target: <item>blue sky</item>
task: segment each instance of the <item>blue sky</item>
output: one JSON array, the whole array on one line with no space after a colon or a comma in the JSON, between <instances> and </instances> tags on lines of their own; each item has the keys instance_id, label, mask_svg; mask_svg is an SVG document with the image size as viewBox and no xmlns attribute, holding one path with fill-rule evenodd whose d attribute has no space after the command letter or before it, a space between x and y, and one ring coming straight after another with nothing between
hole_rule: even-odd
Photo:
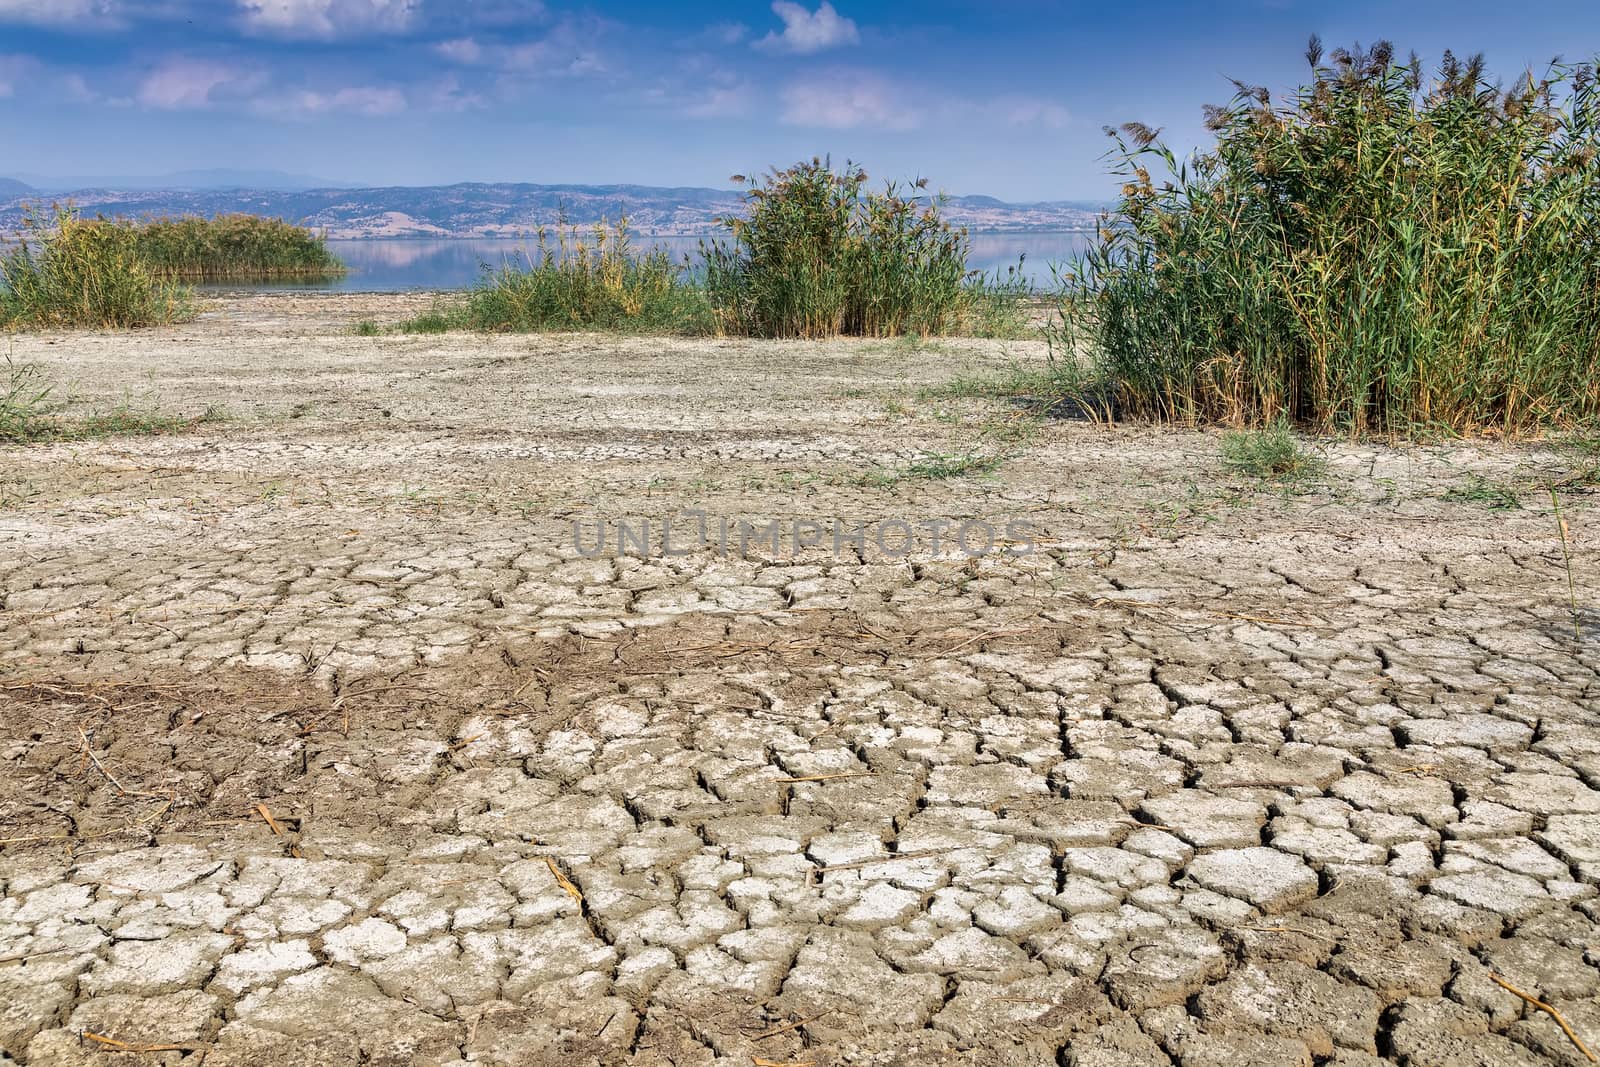
<instances>
[{"instance_id":1,"label":"blue sky","mask_svg":"<svg viewBox=\"0 0 1600 1067\"><path fill-rule=\"evenodd\" d=\"M1385 37L1435 63L1444 48L1487 52L1492 71L1507 76L1555 57L1588 58L1600 50L1600 3L1558 0L1515 8L1502 2L1234 0L1108 4L1073 0L888 3L806 0L740 3L568 3L563 0L0 0L0 174L154 174L204 168L270 169L373 184L437 184L469 179L725 186L727 176L822 153L861 160L874 175L930 178L941 189L1017 200L1099 198L1115 191L1102 166L1103 126L1135 119L1162 128L1180 151L1204 142L1200 105L1230 96L1229 77L1286 89L1301 79L1305 38L1316 31L1332 46Z\"/></svg>"}]
</instances>

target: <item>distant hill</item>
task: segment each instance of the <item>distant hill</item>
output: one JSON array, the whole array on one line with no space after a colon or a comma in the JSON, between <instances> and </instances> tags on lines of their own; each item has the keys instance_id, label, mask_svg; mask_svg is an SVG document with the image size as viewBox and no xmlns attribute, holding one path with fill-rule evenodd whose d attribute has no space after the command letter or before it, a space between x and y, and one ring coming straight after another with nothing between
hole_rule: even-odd
<instances>
[{"instance_id":1,"label":"distant hill","mask_svg":"<svg viewBox=\"0 0 1600 1067\"><path fill-rule=\"evenodd\" d=\"M412 187L283 189L143 189L83 188L51 197L72 202L85 214L128 217L245 212L285 218L343 238L424 237L455 238L517 236L563 217L579 225L625 217L638 234L695 235L715 233L717 217L742 211L744 202L738 190L630 185L542 185L507 183L466 183L446 186ZM950 198L946 213L954 223L985 231L1068 230L1093 228L1097 207L1079 202L1010 204L981 195ZM15 231L28 195L0 191L0 231Z\"/></svg>"},{"instance_id":2,"label":"distant hill","mask_svg":"<svg viewBox=\"0 0 1600 1067\"><path fill-rule=\"evenodd\" d=\"M0 201L9 198L26 196L35 192L34 188L16 179L0 177Z\"/></svg>"},{"instance_id":3,"label":"distant hill","mask_svg":"<svg viewBox=\"0 0 1600 1067\"><path fill-rule=\"evenodd\" d=\"M295 191L318 188L343 188L345 184L314 177L267 170L203 169L148 176L48 176L26 174L18 176L39 191L58 193L87 189L113 189L122 191L217 190L252 190Z\"/></svg>"}]
</instances>

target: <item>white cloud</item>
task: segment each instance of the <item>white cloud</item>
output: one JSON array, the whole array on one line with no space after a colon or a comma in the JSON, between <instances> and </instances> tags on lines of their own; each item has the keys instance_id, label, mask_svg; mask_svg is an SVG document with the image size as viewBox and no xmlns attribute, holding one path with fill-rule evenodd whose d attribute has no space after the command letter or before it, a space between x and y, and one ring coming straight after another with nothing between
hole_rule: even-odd
<instances>
[{"instance_id":1,"label":"white cloud","mask_svg":"<svg viewBox=\"0 0 1600 1067\"><path fill-rule=\"evenodd\" d=\"M459 79L452 75L440 79L425 87L420 94L420 101L427 110L438 112L461 112L483 107L487 104L482 96L463 87Z\"/></svg>"},{"instance_id":2,"label":"white cloud","mask_svg":"<svg viewBox=\"0 0 1600 1067\"><path fill-rule=\"evenodd\" d=\"M804 5L788 0L775 0L771 8L785 24L782 33L770 33L756 43L756 47L799 54L809 54L832 48L860 43L855 21L839 14L828 0L822 0L816 12L811 12Z\"/></svg>"},{"instance_id":3,"label":"white cloud","mask_svg":"<svg viewBox=\"0 0 1600 1067\"><path fill-rule=\"evenodd\" d=\"M290 95L290 105L292 109L308 115L344 113L375 117L395 114L405 110L406 102L404 95L396 88L349 87L328 93L306 90Z\"/></svg>"},{"instance_id":4,"label":"white cloud","mask_svg":"<svg viewBox=\"0 0 1600 1067\"><path fill-rule=\"evenodd\" d=\"M17 22L53 24L102 20L112 18L117 14L118 5L111 0L0 0L0 22Z\"/></svg>"},{"instance_id":5,"label":"white cloud","mask_svg":"<svg viewBox=\"0 0 1600 1067\"><path fill-rule=\"evenodd\" d=\"M1068 125L1072 117L1066 108L1051 101L1028 97L1004 97L988 105L986 110L1009 126L1039 126L1052 129L1059 129Z\"/></svg>"},{"instance_id":6,"label":"white cloud","mask_svg":"<svg viewBox=\"0 0 1600 1067\"><path fill-rule=\"evenodd\" d=\"M782 91L781 121L791 125L840 129L869 128L893 130L909 130L921 125L922 113L884 80L868 75L847 72L813 80L792 83Z\"/></svg>"},{"instance_id":7,"label":"white cloud","mask_svg":"<svg viewBox=\"0 0 1600 1067\"><path fill-rule=\"evenodd\" d=\"M0 55L0 98L8 98L14 95L16 85L30 75L38 66L37 60L21 55Z\"/></svg>"},{"instance_id":8,"label":"white cloud","mask_svg":"<svg viewBox=\"0 0 1600 1067\"><path fill-rule=\"evenodd\" d=\"M433 46L435 52L446 59L462 66L479 67L500 73L502 82L511 83L531 78L572 77L604 73L608 67L596 45L610 25L598 19L581 19L564 19L552 26L542 37L517 44L483 43L473 37L462 37L443 41Z\"/></svg>"},{"instance_id":9,"label":"white cloud","mask_svg":"<svg viewBox=\"0 0 1600 1067\"><path fill-rule=\"evenodd\" d=\"M138 102L148 107L166 110L199 109L254 92L265 84L267 78L259 72L242 69L235 65L212 61L175 58L163 62L141 82L136 93Z\"/></svg>"},{"instance_id":10,"label":"white cloud","mask_svg":"<svg viewBox=\"0 0 1600 1067\"><path fill-rule=\"evenodd\" d=\"M483 56L483 49L474 38L468 37L444 41L435 46L435 51L443 57L453 62L465 65L477 64Z\"/></svg>"},{"instance_id":11,"label":"white cloud","mask_svg":"<svg viewBox=\"0 0 1600 1067\"><path fill-rule=\"evenodd\" d=\"M751 112L755 91L751 85L742 81L734 81L692 91L674 102L676 112L683 117L694 119L742 118Z\"/></svg>"},{"instance_id":12,"label":"white cloud","mask_svg":"<svg viewBox=\"0 0 1600 1067\"><path fill-rule=\"evenodd\" d=\"M288 36L330 38L356 32L392 32L407 29L420 8L422 0L238 0L247 27L254 30Z\"/></svg>"},{"instance_id":13,"label":"white cloud","mask_svg":"<svg viewBox=\"0 0 1600 1067\"><path fill-rule=\"evenodd\" d=\"M702 36L706 40L714 44L728 46L737 44L745 39L749 33L749 27L741 23L735 22L721 22L708 27Z\"/></svg>"}]
</instances>

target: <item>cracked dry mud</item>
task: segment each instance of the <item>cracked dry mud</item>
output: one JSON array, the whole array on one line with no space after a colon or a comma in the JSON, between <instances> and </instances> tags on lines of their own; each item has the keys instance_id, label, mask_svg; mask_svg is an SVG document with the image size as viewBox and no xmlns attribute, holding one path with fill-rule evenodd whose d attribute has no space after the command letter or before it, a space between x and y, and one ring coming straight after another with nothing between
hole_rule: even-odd
<instances>
[{"instance_id":1,"label":"cracked dry mud","mask_svg":"<svg viewBox=\"0 0 1600 1067\"><path fill-rule=\"evenodd\" d=\"M919 388L1044 354L1029 343L797 344L574 337L352 337L351 321L405 315L405 298L229 296L193 326L138 334L17 338L12 358L38 361L86 407L145 397L190 415L220 405L232 418L177 435L0 450L0 1063L930 1064L1435 1067L1586 1062L1555 1023L1490 977L1551 1003L1591 1047L1600 1043L1600 694L1592 498L1565 499L1584 635L1575 635L1556 523L1536 494L1504 514L1440 497L1469 474L1538 473L1559 458L1534 446L1330 444L1322 482L1288 494L1222 472L1214 434L1022 421L1003 403L922 396ZM1031 520L1041 534L1033 555L754 553L585 559L571 547L573 518L662 517L685 507L728 518ZM918 455L1007 454L988 476L917 478Z\"/></svg>"}]
</instances>

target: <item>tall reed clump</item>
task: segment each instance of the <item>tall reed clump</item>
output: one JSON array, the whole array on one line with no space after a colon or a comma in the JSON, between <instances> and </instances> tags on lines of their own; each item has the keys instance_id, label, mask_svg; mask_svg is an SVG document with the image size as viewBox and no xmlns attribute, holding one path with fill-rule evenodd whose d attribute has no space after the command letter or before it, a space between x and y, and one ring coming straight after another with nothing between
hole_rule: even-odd
<instances>
[{"instance_id":1,"label":"tall reed clump","mask_svg":"<svg viewBox=\"0 0 1600 1067\"><path fill-rule=\"evenodd\" d=\"M1263 425L1288 417L1317 430L1353 433L1444 429L1460 433L1524 431L1600 415L1600 149L1593 65L1554 67L1542 78L1521 76L1508 91L1489 83L1480 57L1464 63L1447 52L1436 78L1426 78L1416 57L1397 63L1390 44L1332 53L1328 64L1315 38L1307 53L1313 76L1288 104L1276 105L1266 90L1241 85L1230 106L1207 109L1216 147L1181 165L1151 131L1135 124L1114 132L1116 169L1126 179L1119 208L1105 221L1098 244L1069 274L1060 323L1050 335L1071 389L1137 417ZM1146 167L1163 165L1172 177L1158 183Z\"/></svg>"},{"instance_id":2,"label":"tall reed clump","mask_svg":"<svg viewBox=\"0 0 1600 1067\"><path fill-rule=\"evenodd\" d=\"M115 328L154 325L184 320L191 315L187 290L158 276L145 265L138 252L136 235L130 228L82 218L69 209L59 209L51 216L33 210L24 215L22 242L0 256L0 327L19 329L67 328L72 327Z\"/></svg>"},{"instance_id":3,"label":"tall reed clump","mask_svg":"<svg viewBox=\"0 0 1600 1067\"><path fill-rule=\"evenodd\" d=\"M534 253L496 268L485 267L484 276L468 296L461 325L484 330L519 331L596 329L683 334L708 334L714 325L704 291L691 282L688 265L676 262L661 248L635 254L625 220L616 225L596 224L587 236L576 227L561 223L552 234L541 226Z\"/></svg>"},{"instance_id":4,"label":"tall reed clump","mask_svg":"<svg viewBox=\"0 0 1600 1067\"><path fill-rule=\"evenodd\" d=\"M723 332L769 337L822 338L843 334L877 336L944 334L959 327L969 300L964 289L968 243L966 232L952 227L940 217L939 203L889 184L882 193L867 191L868 175L853 163L836 172L828 161L818 158L757 178L734 177L735 182L746 186L747 214L722 220L730 239L702 244L707 291Z\"/></svg>"},{"instance_id":5,"label":"tall reed clump","mask_svg":"<svg viewBox=\"0 0 1600 1067\"><path fill-rule=\"evenodd\" d=\"M138 255L152 271L165 276L190 280L267 280L283 278L316 278L338 276L346 271L345 265L328 250L325 236L281 219L238 213L209 218L194 216L152 219L134 223L105 223L132 229Z\"/></svg>"}]
</instances>

